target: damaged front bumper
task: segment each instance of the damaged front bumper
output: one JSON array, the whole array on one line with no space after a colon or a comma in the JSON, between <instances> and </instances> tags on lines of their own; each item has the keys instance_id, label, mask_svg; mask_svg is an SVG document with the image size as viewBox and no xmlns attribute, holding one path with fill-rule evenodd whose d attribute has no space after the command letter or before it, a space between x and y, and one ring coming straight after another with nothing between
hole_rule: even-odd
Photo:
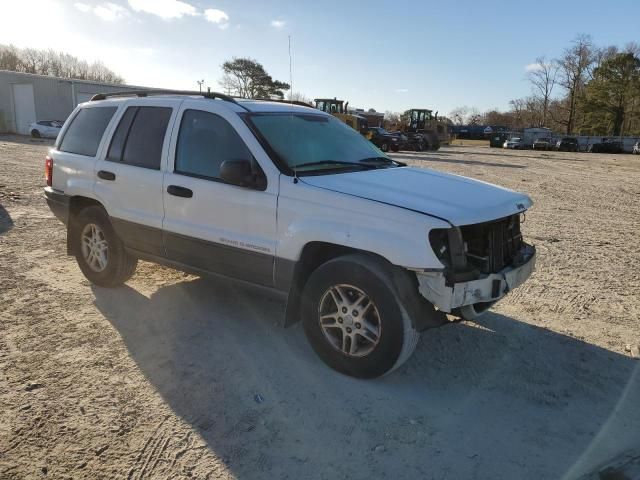
<instances>
[{"instance_id":1,"label":"damaged front bumper","mask_svg":"<svg viewBox=\"0 0 640 480\"><path fill-rule=\"evenodd\" d=\"M503 297L510 291L522 284L534 272L536 256L535 247L528 245L522 251L522 261L515 266L509 266L497 273L485 274L480 278L468 281L452 283L447 282L444 272L422 272L417 274L420 294L440 310L449 313L456 309L461 310L463 318L472 319L494 303Z\"/></svg>"}]
</instances>

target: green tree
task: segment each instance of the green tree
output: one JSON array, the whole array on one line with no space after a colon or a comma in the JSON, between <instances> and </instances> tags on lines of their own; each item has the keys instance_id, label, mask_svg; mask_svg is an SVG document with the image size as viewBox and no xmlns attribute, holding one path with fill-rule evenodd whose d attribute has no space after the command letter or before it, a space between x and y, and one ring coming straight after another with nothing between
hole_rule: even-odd
<instances>
[{"instance_id":1,"label":"green tree","mask_svg":"<svg viewBox=\"0 0 640 480\"><path fill-rule=\"evenodd\" d=\"M640 97L640 59L631 52L626 52L612 55L601 63L593 72L593 79L587 84L585 94L585 109L587 116L587 122L594 133L610 133L615 136L622 135L625 123L638 114L638 101Z\"/></svg>"},{"instance_id":2,"label":"green tree","mask_svg":"<svg viewBox=\"0 0 640 480\"><path fill-rule=\"evenodd\" d=\"M224 75L220 83L228 92L244 98L266 98L277 97L280 99L284 99L284 91L289 90L290 84L273 79L265 70L261 64L255 60L250 58L234 58L230 61L226 61L222 66Z\"/></svg>"}]
</instances>

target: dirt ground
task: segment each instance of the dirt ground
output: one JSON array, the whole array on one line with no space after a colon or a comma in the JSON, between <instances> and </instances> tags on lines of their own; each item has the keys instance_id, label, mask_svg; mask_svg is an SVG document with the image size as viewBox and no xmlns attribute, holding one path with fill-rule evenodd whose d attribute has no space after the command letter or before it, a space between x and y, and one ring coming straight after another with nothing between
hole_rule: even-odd
<instances>
[{"instance_id":1,"label":"dirt ground","mask_svg":"<svg viewBox=\"0 0 640 480\"><path fill-rule=\"evenodd\" d=\"M640 446L640 363L637 359L640 342L640 156L492 150L486 147L448 147L434 153L400 153L396 157L413 164L470 176L528 193L536 201L523 226L526 237L538 247L537 273L476 323L457 323L424 333L413 357L402 368L381 380L361 381L342 376L325 367L307 344L300 325L284 330L278 326L284 304L260 291L226 282L198 278L143 262L126 287L110 290L90 286L65 250L65 228L51 214L42 198L43 162L49 143L15 136L0 136L0 479L44 478L353 479L395 478L400 479L526 479L577 478L624 451Z\"/></svg>"}]
</instances>

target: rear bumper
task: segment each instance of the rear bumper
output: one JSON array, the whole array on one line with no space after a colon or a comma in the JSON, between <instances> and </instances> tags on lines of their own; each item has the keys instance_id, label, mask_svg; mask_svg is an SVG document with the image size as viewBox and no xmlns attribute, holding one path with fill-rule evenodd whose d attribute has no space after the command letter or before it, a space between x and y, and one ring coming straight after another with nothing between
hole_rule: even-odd
<instances>
[{"instance_id":1,"label":"rear bumper","mask_svg":"<svg viewBox=\"0 0 640 480\"><path fill-rule=\"evenodd\" d=\"M51 187L45 187L44 192L47 203L49 207L56 217L66 225L68 221L69 213L70 197L62 192L54 189Z\"/></svg>"},{"instance_id":2,"label":"rear bumper","mask_svg":"<svg viewBox=\"0 0 640 480\"><path fill-rule=\"evenodd\" d=\"M479 279L447 285L444 273L440 272L427 272L417 274L419 285L419 290L422 296L432 303L440 310L448 313L457 308L483 303L493 303L504 297L508 292L519 286L527 280L535 269L536 254L534 246L527 246L524 263L516 267L508 267L497 273L486 275Z\"/></svg>"}]
</instances>

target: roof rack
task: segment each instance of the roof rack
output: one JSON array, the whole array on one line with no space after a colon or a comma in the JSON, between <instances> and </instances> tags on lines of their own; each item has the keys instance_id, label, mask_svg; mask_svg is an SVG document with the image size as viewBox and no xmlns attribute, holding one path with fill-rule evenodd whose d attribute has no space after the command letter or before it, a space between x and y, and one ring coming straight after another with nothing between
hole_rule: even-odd
<instances>
[{"instance_id":1,"label":"roof rack","mask_svg":"<svg viewBox=\"0 0 640 480\"><path fill-rule=\"evenodd\" d=\"M254 98L256 99L251 99L249 100L256 101L266 101L286 104L290 104L300 106L311 108L313 109L314 107L308 103L296 100L277 99L261 98Z\"/></svg>"},{"instance_id":2,"label":"roof rack","mask_svg":"<svg viewBox=\"0 0 640 480\"><path fill-rule=\"evenodd\" d=\"M90 101L95 101L104 100L110 97L124 97L131 96L144 97L156 95L177 95L200 96L209 99L213 99L217 98L221 100L240 105L239 103L231 96L216 92L205 92L180 90L160 89L150 89L148 90L139 90L123 91L107 93L99 93L94 95Z\"/></svg>"}]
</instances>

